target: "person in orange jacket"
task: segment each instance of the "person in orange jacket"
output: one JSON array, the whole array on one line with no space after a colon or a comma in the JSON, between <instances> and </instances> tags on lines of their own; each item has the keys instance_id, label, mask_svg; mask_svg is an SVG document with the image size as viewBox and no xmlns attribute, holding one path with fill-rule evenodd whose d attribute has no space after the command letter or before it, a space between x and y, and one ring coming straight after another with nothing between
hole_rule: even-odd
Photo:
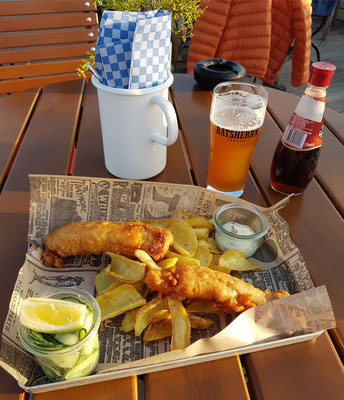
<instances>
[{"instance_id":1,"label":"person in orange jacket","mask_svg":"<svg viewBox=\"0 0 344 400\"><path fill-rule=\"evenodd\" d=\"M244 66L248 75L256 76L266 83L271 83L276 80L291 45L293 45L292 71L291 82L295 88L306 83L308 79L310 62L312 13L311 0L209 0L202 2L207 8L195 24L188 52L187 72L192 73L194 64L201 60L212 58L222 58L235 61Z\"/></svg>"}]
</instances>

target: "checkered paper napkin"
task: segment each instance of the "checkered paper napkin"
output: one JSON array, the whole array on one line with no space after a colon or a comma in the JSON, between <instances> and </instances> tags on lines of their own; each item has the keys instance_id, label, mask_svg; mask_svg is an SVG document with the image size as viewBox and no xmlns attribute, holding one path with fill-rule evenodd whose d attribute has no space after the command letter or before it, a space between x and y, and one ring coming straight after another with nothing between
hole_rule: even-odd
<instances>
[{"instance_id":1,"label":"checkered paper napkin","mask_svg":"<svg viewBox=\"0 0 344 400\"><path fill-rule=\"evenodd\" d=\"M145 12L127 12L104 10L100 24L95 57L95 66L103 84L111 87L122 88L138 89L156 86L162 83L168 78L169 72L170 45L171 33L171 13L165 10L157 10Z\"/></svg>"}]
</instances>

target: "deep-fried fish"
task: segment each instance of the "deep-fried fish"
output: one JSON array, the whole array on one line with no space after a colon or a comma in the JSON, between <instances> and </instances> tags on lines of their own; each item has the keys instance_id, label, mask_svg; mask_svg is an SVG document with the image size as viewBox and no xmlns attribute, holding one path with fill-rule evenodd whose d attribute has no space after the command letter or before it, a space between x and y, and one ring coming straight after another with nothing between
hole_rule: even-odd
<instances>
[{"instance_id":1,"label":"deep-fried fish","mask_svg":"<svg viewBox=\"0 0 344 400\"><path fill-rule=\"evenodd\" d=\"M155 260L159 260L165 255L173 241L173 234L167 229L155 226L136 223L126 222L93 221L91 222L75 222L60 227L46 236L44 242L46 249L43 255L45 262L58 267L62 265L62 257L81 254L97 254L108 251L132 257L137 249L141 249L145 251Z\"/></svg>"},{"instance_id":2,"label":"deep-fried fish","mask_svg":"<svg viewBox=\"0 0 344 400\"><path fill-rule=\"evenodd\" d=\"M272 293L269 291L263 291L241 280L230 275L201 266L189 265L183 266L175 266L171 268L162 270L149 270L144 279L145 282L150 289L181 300L190 299L200 299L209 301L215 303L225 310L231 310L236 312L240 312L252 307L262 304L275 299L288 296L289 294L282 290Z\"/></svg>"}]
</instances>

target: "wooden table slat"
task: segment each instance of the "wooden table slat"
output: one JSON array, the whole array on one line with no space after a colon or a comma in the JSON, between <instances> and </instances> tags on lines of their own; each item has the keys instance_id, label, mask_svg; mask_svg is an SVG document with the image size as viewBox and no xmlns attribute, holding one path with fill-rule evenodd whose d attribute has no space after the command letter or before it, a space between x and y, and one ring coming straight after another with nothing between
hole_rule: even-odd
<instances>
[{"instance_id":1,"label":"wooden table slat","mask_svg":"<svg viewBox=\"0 0 344 400\"><path fill-rule=\"evenodd\" d=\"M169 400L192 399L202 400L235 398L235 400L248 400L249 396L239 357L237 356L214 361L202 363L180 368L152 373L145 376L145 398L152 400L168 399ZM228 394L235 393L235 397Z\"/></svg>"},{"instance_id":2,"label":"wooden table slat","mask_svg":"<svg viewBox=\"0 0 344 400\"><path fill-rule=\"evenodd\" d=\"M337 346L336 350L327 332L311 341L249 354L238 357L233 357L145 375L145 398L151 400L163 398L173 399L178 398L196 399L223 398L248 399L249 395L242 369L241 360L247 372L250 391L255 399L303 399L341 398L344 390L344 372L337 351L343 357L344 329L344 299L342 295L344 272L340 261L344 252L344 222L339 213L343 190L334 184L342 179L342 172L336 175L334 169L342 159L343 143L340 136L341 131L340 118L327 110L324 145L328 150L322 152L323 165L319 166L317 177L302 196L292 198L288 206L279 212L288 223L291 236L301 251L315 285L326 284L335 312L337 327L332 336ZM25 257L29 198L28 173L66 174L74 142L77 137L74 174L79 175L113 177L105 170L96 92L92 85L88 84L79 132L77 130L83 92L82 81L74 81L45 87L37 102L32 118L29 123L0 197L0 226L9 228L0 230L0 251L2 264L6 266L6 279L0 280L0 292L5 300L0 305L0 322L2 326L8 307L8 303L17 274ZM185 142L196 182L202 186L206 186L208 157L208 137L210 94L200 89L191 76L176 74L172 93L180 121L181 135ZM259 205L273 204L283 198L269 187L269 170L273 152L284 125L289 121L288 106L293 111L295 107L287 94L270 89L269 109L260 138L253 156L243 198ZM136 377L132 377L70 388L66 390L36 394L34 400L77 399L109 400L115 398L136 400L138 396ZM175 183L193 183L182 145L180 141L168 149L167 169L151 180ZM14 379L1 369L0 374L0 398L23 400L24 396ZM17 104L21 111L16 122L12 117L7 126L14 130L14 138L23 130L31 99Z\"/></svg>"},{"instance_id":3,"label":"wooden table slat","mask_svg":"<svg viewBox=\"0 0 344 400\"><path fill-rule=\"evenodd\" d=\"M0 230L0 244L1 262L6 268L6 279L0 279L0 294L5 301L0 302L0 325L2 327L7 314L9 301L18 272L24 261L27 248L27 240L29 205L29 173L37 173L66 174L70 158L71 146L74 140L75 131L82 95L82 80L72 81L57 86L53 85L46 88L40 97L34 113L7 179L0 197L0 226L9 228ZM1 389L11 393L22 391L13 378L8 379L9 375L1 368L0 375ZM23 120L18 124L20 128L23 124Z\"/></svg>"},{"instance_id":4,"label":"wooden table slat","mask_svg":"<svg viewBox=\"0 0 344 400\"><path fill-rule=\"evenodd\" d=\"M324 121L325 119L325 124L343 144L344 146L344 130L343 126L342 115L329 108L325 108L325 114Z\"/></svg>"},{"instance_id":5,"label":"wooden table slat","mask_svg":"<svg viewBox=\"0 0 344 400\"><path fill-rule=\"evenodd\" d=\"M304 195L291 199L291 206L280 211L281 215L287 220L290 227L290 232L296 243L300 247L308 265L313 279L318 285L325 283L328 287L333 304L338 325L342 330L343 324L343 296L341 296L341 286L343 271L339 262L335 266L328 260L340 260L343 253L343 245L338 242L338 253L329 255L325 250L324 235L317 228L327 229L332 233L326 236L327 246L333 250L334 246L331 241L335 237L344 237L344 225L336 210L318 184L314 179ZM187 143L194 150L197 145L193 141L196 135L202 141L207 135L208 126L206 122L209 112L209 102L208 97L204 99L203 116L203 125L197 121L197 128L192 127L191 121L196 117L200 120L199 109L202 98L198 95L199 91L192 78L193 77L182 77L175 81L173 94L180 110L187 109L187 115L183 114L184 133L187 137ZM269 188L269 171L272 154L282 131L271 116L267 114L259 141L253 155L251 169L260 189L270 205L275 203L283 197ZM274 369L279 378L272 387L267 398L290 399L289 392L281 390L284 375L278 373L278 363L283 363L286 379L290 381L296 380L303 375L303 370L298 365L298 349L305 351L315 341L298 344L296 348L292 345L285 348L289 355L288 359L281 359L281 348L268 350L270 356L275 362ZM338 357L330 341L325 341L318 346L313 361L319 368L318 372L320 376L326 376L328 368L333 369L337 377L341 376L342 370L338 362ZM249 375L254 376L255 370L259 368L260 376L251 382L259 394L258 387L269 385L266 381L272 371L270 365L255 365L256 356L260 352L244 356L243 360L251 359L247 365ZM206 181L206 170L194 157L194 164L195 174L199 176L200 183ZM257 204L253 195L245 190L243 198ZM329 367L322 363L323 358L332 360ZM271 141L272 133L276 136L276 142ZM204 147L198 146L203 153L204 155ZM264 135L264 131L270 133ZM309 230L313 226L314 230Z\"/></svg>"},{"instance_id":6,"label":"wooden table slat","mask_svg":"<svg viewBox=\"0 0 344 400\"><path fill-rule=\"evenodd\" d=\"M340 261L344 253L344 242L340 238L344 238L344 223L338 212L315 180L313 180L303 195L290 199L290 205L280 211L281 216L288 222L291 236L296 244L300 248L314 282L317 286L326 284L332 303L337 321L337 329L344 345L344 298L341 287L344 280L344 270ZM263 132L257 144L257 152L253 153L252 164L258 176L262 178L261 185L271 205L284 198L269 187L269 176L265 173L270 169L271 156L276 144L272 139ZM268 114L263 126L270 132L276 124ZM323 235L323 232L328 232L328 235ZM338 240L335 246L333 240ZM330 255L326 249L331 249ZM276 142L280 139L276 136Z\"/></svg>"},{"instance_id":7,"label":"wooden table slat","mask_svg":"<svg viewBox=\"0 0 344 400\"><path fill-rule=\"evenodd\" d=\"M136 375L132 377L124 378L116 380L112 380L91 384L71 387L68 390L64 389L41 393L34 395L34 400L112 400L116 399L125 400L138 400L138 392Z\"/></svg>"},{"instance_id":8,"label":"wooden table slat","mask_svg":"<svg viewBox=\"0 0 344 400\"><path fill-rule=\"evenodd\" d=\"M344 391L344 371L343 366L331 343L328 334L324 333L316 339L306 342L283 347L276 349L262 351L249 354L246 357L248 376L250 382L257 400L270 399L323 399L337 400L342 399ZM290 372L291 367L295 372Z\"/></svg>"},{"instance_id":9,"label":"wooden table slat","mask_svg":"<svg viewBox=\"0 0 344 400\"><path fill-rule=\"evenodd\" d=\"M42 173L42 171L48 174L65 174L67 173L75 137L76 130L83 92L83 80L75 80L68 82L64 82L60 84L48 86L41 95L37 104L35 112L31 120L24 138L5 185L4 190L24 190L29 191L29 183L28 174L33 173Z\"/></svg>"},{"instance_id":10,"label":"wooden table slat","mask_svg":"<svg viewBox=\"0 0 344 400\"><path fill-rule=\"evenodd\" d=\"M0 125L0 192L2 187L11 163L13 160L20 144L27 124L38 98L40 91L39 87L29 91L10 95L11 96L4 96L0 98L0 121L3 121Z\"/></svg>"}]
</instances>

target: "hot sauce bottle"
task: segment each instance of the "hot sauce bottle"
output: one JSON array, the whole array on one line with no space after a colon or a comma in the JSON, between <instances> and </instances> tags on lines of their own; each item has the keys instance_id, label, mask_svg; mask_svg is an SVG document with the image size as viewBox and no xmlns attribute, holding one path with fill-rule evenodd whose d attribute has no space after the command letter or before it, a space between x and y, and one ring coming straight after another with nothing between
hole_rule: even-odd
<instances>
[{"instance_id":1,"label":"hot sauce bottle","mask_svg":"<svg viewBox=\"0 0 344 400\"><path fill-rule=\"evenodd\" d=\"M302 194L307 187L314 175L320 153L322 142L322 130L325 106L326 90L335 71L336 67L330 63L322 62L316 62L311 65L309 80L303 96L297 106L276 148L271 165L270 176L270 185L274 190L283 194L289 194L293 193L296 195Z\"/></svg>"}]
</instances>

